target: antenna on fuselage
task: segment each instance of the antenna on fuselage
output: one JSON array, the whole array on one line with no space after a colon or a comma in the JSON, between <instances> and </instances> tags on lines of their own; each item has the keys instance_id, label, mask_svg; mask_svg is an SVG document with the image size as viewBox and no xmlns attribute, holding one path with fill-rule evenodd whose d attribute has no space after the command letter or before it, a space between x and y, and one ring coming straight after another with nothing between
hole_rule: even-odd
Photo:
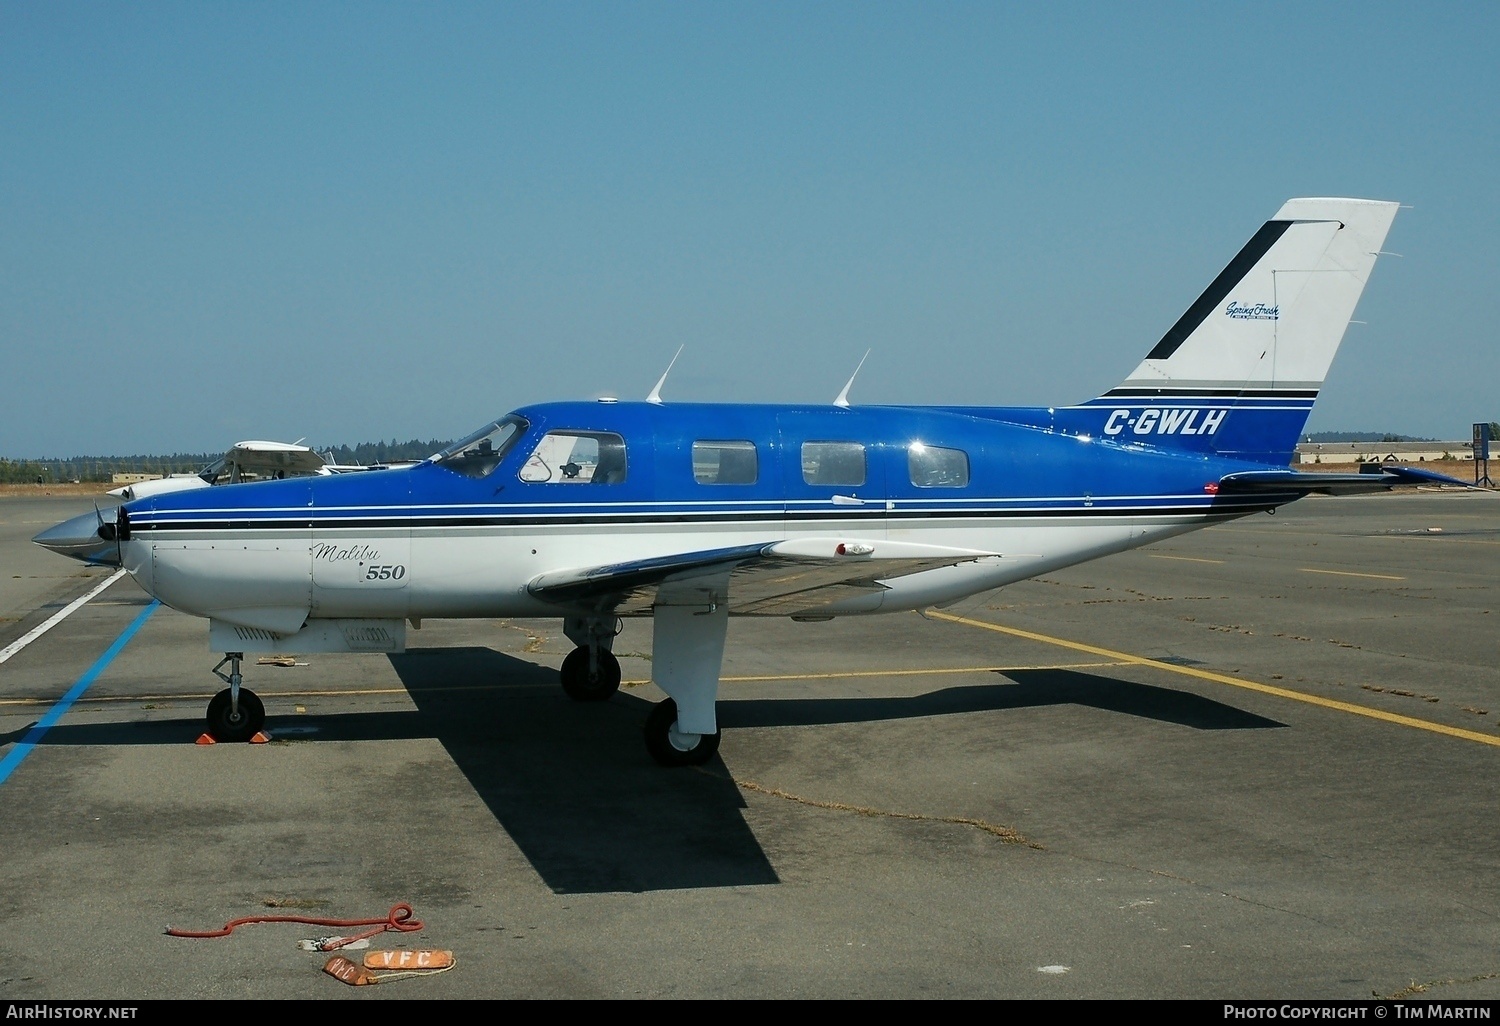
<instances>
[{"instance_id":1,"label":"antenna on fuselage","mask_svg":"<svg viewBox=\"0 0 1500 1026\"><path fill-rule=\"evenodd\" d=\"M870 354L871 350L867 350L848 381L834 402L834 405L843 408L848 408L850 404L848 398L848 394L863 364Z\"/></svg>"},{"instance_id":2,"label":"antenna on fuselage","mask_svg":"<svg viewBox=\"0 0 1500 1026\"><path fill-rule=\"evenodd\" d=\"M661 377L656 384L647 397L646 402L659 405L663 403L660 394L662 388L673 366L683 350L684 346L679 346L679 348Z\"/></svg>"}]
</instances>

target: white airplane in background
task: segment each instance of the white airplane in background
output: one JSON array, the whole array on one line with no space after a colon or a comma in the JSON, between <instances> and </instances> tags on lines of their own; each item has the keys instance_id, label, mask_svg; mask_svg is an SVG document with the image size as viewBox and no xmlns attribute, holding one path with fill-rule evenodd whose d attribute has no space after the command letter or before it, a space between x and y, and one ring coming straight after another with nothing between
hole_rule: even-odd
<instances>
[{"instance_id":1,"label":"white airplane in background","mask_svg":"<svg viewBox=\"0 0 1500 1026\"><path fill-rule=\"evenodd\" d=\"M221 458L196 474L175 474L154 480L138 482L110 490L106 493L127 501L174 492L194 490L215 485L314 475L323 475L375 469L367 466L336 464L306 445L273 441L247 440L236 443Z\"/></svg>"},{"instance_id":2,"label":"white airplane in background","mask_svg":"<svg viewBox=\"0 0 1500 1026\"><path fill-rule=\"evenodd\" d=\"M645 748L663 766L702 764L719 750L716 698L729 616L770 616L812 620L939 607L1044 573L1281 506L1310 493L1351 493L1446 477L1387 464L1358 474L1296 472L1287 465L1396 213L1397 203L1353 199L1293 199L1265 223L1119 386L1081 405L1037 408L850 406L845 395L825 406L664 403L656 386L647 402L566 402L527 406L490 423L438 455L405 469L299 478L136 498L105 523L88 514L41 533L36 542L80 558L124 566L147 592L173 608L209 619L209 645L225 656L213 671L229 684L207 706L208 731L219 740L249 740L265 722L263 704L241 683L240 662L246 652L400 652L408 625L430 618L559 617L576 648L561 665L561 686L574 700L607 700L621 681L611 647L626 618L653 618L652 680L668 695L646 719Z\"/></svg>"}]
</instances>

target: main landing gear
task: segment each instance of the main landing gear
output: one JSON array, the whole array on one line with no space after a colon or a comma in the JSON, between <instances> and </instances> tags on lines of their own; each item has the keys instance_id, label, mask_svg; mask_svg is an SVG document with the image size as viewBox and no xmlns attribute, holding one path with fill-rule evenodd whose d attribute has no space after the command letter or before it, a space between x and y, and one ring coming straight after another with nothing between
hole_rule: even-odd
<instances>
[{"instance_id":1,"label":"main landing gear","mask_svg":"<svg viewBox=\"0 0 1500 1026\"><path fill-rule=\"evenodd\" d=\"M245 742L251 740L265 725L265 711L261 701L252 691L241 687L240 665L244 653L229 653L213 668L213 673L229 685L210 700L207 710L207 733L215 740L221 742ZM230 672L226 675L221 669L226 663L230 664Z\"/></svg>"},{"instance_id":2,"label":"main landing gear","mask_svg":"<svg viewBox=\"0 0 1500 1026\"><path fill-rule=\"evenodd\" d=\"M728 579L700 584L701 591L678 592L675 605L658 600L653 612L653 649L652 672L654 681L669 697L652 708L644 727L644 739L649 755L664 767L696 766L709 762L718 752L722 733L716 721L716 702L729 612L721 597Z\"/></svg>"},{"instance_id":3,"label":"main landing gear","mask_svg":"<svg viewBox=\"0 0 1500 1026\"><path fill-rule=\"evenodd\" d=\"M560 671L562 687L567 695L577 701L605 701L615 693L621 683L621 667L611 651L614 639L623 627L618 617L565 617L563 628L565 635L578 646L565 658Z\"/></svg>"},{"instance_id":4,"label":"main landing gear","mask_svg":"<svg viewBox=\"0 0 1500 1026\"><path fill-rule=\"evenodd\" d=\"M652 671L654 682L670 696L653 707L643 728L647 753L662 767L702 766L717 754L721 738L715 708L729 611L720 598L728 578L695 583L675 594L670 602L659 599L653 609L654 633ZM605 701L617 691L621 680L620 665L610 650L623 625L619 617L608 615L566 617L562 631L577 647L563 661L560 678L564 691L576 701Z\"/></svg>"},{"instance_id":5,"label":"main landing gear","mask_svg":"<svg viewBox=\"0 0 1500 1026\"><path fill-rule=\"evenodd\" d=\"M680 731L677 705L673 699L668 698L654 706L648 716L644 730L645 742L648 752L659 765L670 767L701 765L711 760L718 751L722 735L722 729L710 734L693 734Z\"/></svg>"}]
</instances>

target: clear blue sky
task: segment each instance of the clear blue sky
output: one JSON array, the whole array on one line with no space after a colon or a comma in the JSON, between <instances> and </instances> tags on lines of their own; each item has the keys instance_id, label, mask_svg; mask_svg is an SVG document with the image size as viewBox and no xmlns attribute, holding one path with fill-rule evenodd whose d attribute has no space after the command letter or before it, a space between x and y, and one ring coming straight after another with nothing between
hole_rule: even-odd
<instances>
[{"instance_id":1,"label":"clear blue sky","mask_svg":"<svg viewBox=\"0 0 1500 1026\"><path fill-rule=\"evenodd\" d=\"M672 399L831 402L867 348L873 350L851 394L855 403L1066 404L1097 395L1123 378L1261 223L1292 195L1349 195L1405 202L1371 282L1308 427L1467 438L1470 421L1500 419L1496 287L1500 277L1500 4L1375 3L88 3L0 1L0 454L9 458L221 450L244 437L334 443L457 436L520 404L609 393L643 399L680 344L687 346L664 391Z\"/></svg>"}]
</instances>

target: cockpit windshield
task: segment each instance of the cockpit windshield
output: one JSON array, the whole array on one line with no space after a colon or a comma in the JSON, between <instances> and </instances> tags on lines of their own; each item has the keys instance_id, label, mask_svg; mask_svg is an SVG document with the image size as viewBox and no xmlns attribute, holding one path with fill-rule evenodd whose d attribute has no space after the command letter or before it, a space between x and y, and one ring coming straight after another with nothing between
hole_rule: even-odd
<instances>
[{"instance_id":1,"label":"cockpit windshield","mask_svg":"<svg viewBox=\"0 0 1500 1026\"><path fill-rule=\"evenodd\" d=\"M487 425L433 457L432 461L447 469L471 478L482 478L491 474L528 426L527 420L512 415Z\"/></svg>"}]
</instances>

